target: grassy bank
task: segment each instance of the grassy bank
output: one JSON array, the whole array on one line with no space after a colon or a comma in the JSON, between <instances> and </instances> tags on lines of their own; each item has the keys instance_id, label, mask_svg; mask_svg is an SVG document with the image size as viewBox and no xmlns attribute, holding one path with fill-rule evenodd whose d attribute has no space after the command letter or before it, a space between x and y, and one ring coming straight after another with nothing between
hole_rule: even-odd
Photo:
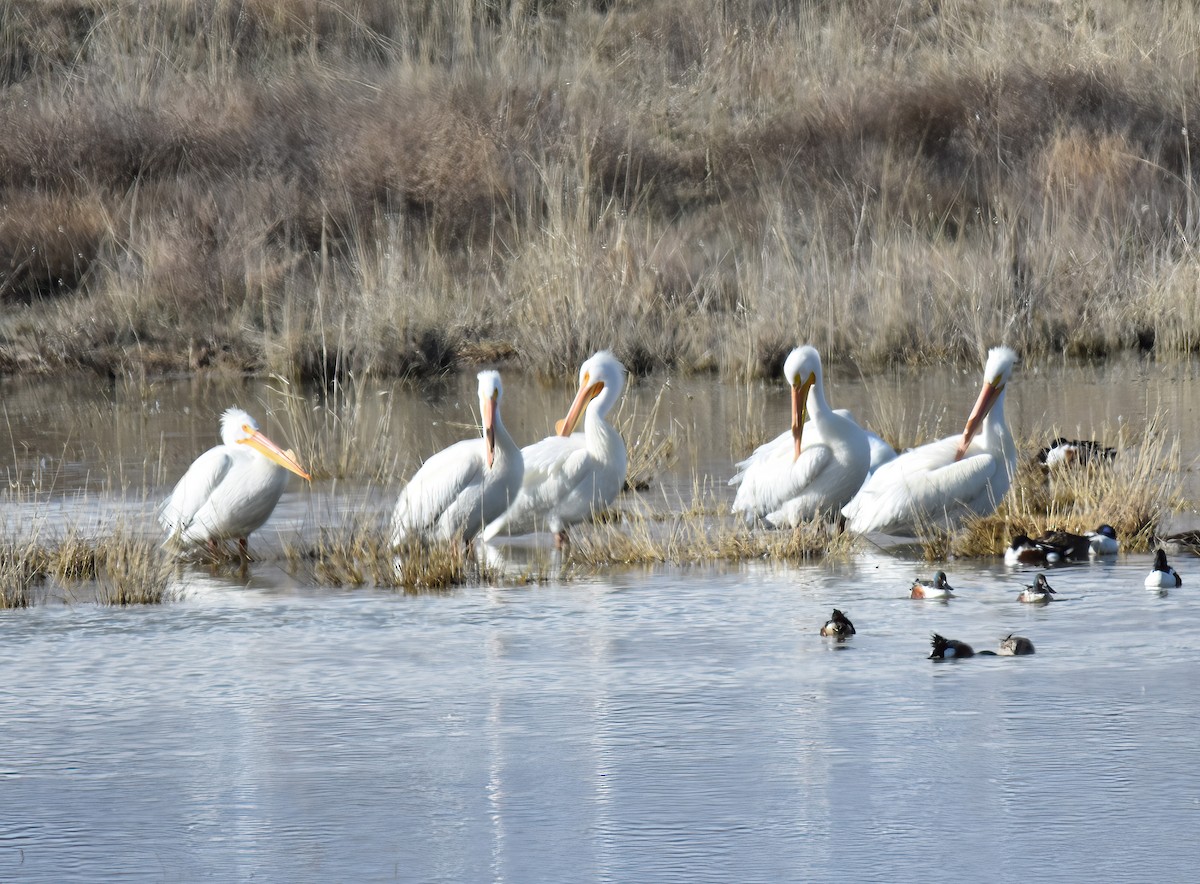
<instances>
[{"instance_id":1,"label":"grassy bank","mask_svg":"<svg viewBox=\"0 0 1200 884\"><path fill-rule=\"evenodd\" d=\"M813 341L828 358L873 370L898 362L976 358L984 345L1006 339L1030 358L1060 351L1096 355L1133 347L1175 354L1200 348L1196 177L1200 155L1191 123L1200 115L1200 14L1190 2L1041 3L1028 0L838 4L679 0L420 3L386 0L2 0L0 13L0 372L52 372L84 366L106 374L223 369L323 378L343 370L422 375L485 359L556 372L607 346L637 371L659 366L740 376L771 372L795 341Z\"/></svg>"}]
</instances>

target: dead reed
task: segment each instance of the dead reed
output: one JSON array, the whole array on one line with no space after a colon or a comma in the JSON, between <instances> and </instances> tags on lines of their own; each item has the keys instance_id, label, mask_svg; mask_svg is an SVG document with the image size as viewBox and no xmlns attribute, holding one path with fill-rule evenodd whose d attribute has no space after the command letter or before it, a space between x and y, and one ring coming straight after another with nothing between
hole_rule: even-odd
<instances>
[{"instance_id":1,"label":"dead reed","mask_svg":"<svg viewBox=\"0 0 1200 884\"><path fill-rule=\"evenodd\" d=\"M388 0L218 0L149 4L118 0L10 0L0 5L0 80L11 99L0 110L0 304L0 371L56 372L80 366L108 375L217 370L330 381L349 372L432 376L468 361L506 359L549 374L607 346L636 371L662 366L742 377L776 372L779 354L797 340L813 341L828 360L866 367L973 358L984 341L1008 340L1028 358L1138 350L1184 354L1200 351L1200 307L1195 307L1199 153L1190 122L1200 116L1200 88L1190 61L1200 18L1195 4L985 2L810 4L654 0L644 3L419 3ZM325 415L314 416L311 442L330 475L344 470Z\"/></svg>"},{"instance_id":2,"label":"dead reed","mask_svg":"<svg viewBox=\"0 0 1200 884\"><path fill-rule=\"evenodd\" d=\"M932 538L926 545L926 557L945 558L950 555L971 557L1001 555L1014 536L1022 533L1032 537L1051 528L1083 534L1107 523L1115 528L1124 552L1145 552L1152 548L1159 529L1171 511L1182 503L1179 496L1180 472L1178 441L1165 431L1165 415L1156 415L1140 438L1122 438L1114 461L1046 470L1031 457L1022 461L1012 488L994 514L967 521L961 531ZM1101 436L1111 428L1100 428ZM1022 450L1034 450L1032 444Z\"/></svg>"}]
</instances>

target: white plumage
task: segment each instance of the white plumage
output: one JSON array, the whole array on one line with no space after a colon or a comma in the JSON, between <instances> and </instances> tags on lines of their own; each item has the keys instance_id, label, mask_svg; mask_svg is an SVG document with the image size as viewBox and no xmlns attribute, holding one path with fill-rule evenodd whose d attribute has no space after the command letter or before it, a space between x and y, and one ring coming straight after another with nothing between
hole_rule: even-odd
<instances>
[{"instance_id":1,"label":"white plumage","mask_svg":"<svg viewBox=\"0 0 1200 884\"><path fill-rule=\"evenodd\" d=\"M221 416L222 443L198 457L177 484L160 512L160 521L172 540L187 544L215 544L220 541L238 538L244 553L248 535L265 523L273 511L286 486L288 470L307 480L311 477L300 466L290 452L285 452L260 432L254 419L242 409L230 408Z\"/></svg>"},{"instance_id":2,"label":"white plumage","mask_svg":"<svg viewBox=\"0 0 1200 884\"><path fill-rule=\"evenodd\" d=\"M752 522L760 519L775 527L792 527L815 516L836 514L858 491L871 468L872 450L866 432L845 413L831 410L825 398L821 362L817 350L809 345L794 349L784 363L784 377L791 389L792 428L756 449L749 457L737 464L738 471L729 481L739 486L732 509Z\"/></svg>"},{"instance_id":3,"label":"white plumage","mask_svg":"<svg viewBox=\"0 0 1200 884\"><path fill-rule=\"evenodd\" d=\"M1016 466L1016 446L1004 416L1004 394L1017 357L1007 346L990 350L985 366L983 387L961 436L950 437L912 449L880 467L844 509L849 529L860 533L879 532L916 535L928 527L957 525L967 514L991 514L1009 489Z\"/></svg>"},{"instance_id":4,"label":"white plumage","mask_svg":"<svg viewBox=\"0 0 1200 884\"><path fill-rule=\"evenodd\" d=\"M609 351L600 351L583 363L579 373L579 388L566 417L556 428L558 434L524 447L525 473L520 492L511 507L485 528L484 537L488 541L499 535L517 535L546 530L554 532L556 545L565 545L569 526L589 519L612 504L624 485L628 464L626 447L619 433L607 422L606 417L620 396L625 382L625 369ZM583 433L573 432L582 415Z\"/></svg>"},{"instance_id":5,"label":"white plumage","mask_svg":"<svg viewBox=\"0 0 1200 884\"><path fill-rule=\"evenodd\" d=\"M392 544L396 546L413 539L423 542L461 540L468 544L487 523L501 514L517 496L524 471L522 454L506 429L500 416L501 382L497 371L483 371L478 374L478 391L482 421L482 437L460 441L431 456L410 480L402 492L394 509L392 525Z\"/></svg>"}]
</instances>

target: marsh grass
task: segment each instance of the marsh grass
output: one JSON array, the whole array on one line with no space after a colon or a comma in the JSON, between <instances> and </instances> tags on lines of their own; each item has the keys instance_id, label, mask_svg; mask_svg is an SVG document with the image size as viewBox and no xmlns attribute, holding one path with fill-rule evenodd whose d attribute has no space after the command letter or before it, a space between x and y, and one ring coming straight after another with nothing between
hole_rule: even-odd
<instances>
[{"instance_id":1,"label":"marsh grass","mask_svg":"<svg viewBox=\"0 0 1200 884\"><path fill-rule=\"evenodd\" d=\"M25 607L35 602L36 587L52 583L65 587L94 586L97 602L110 605L159 604L171 599L168 586L175 565L155 540L139 536L118 526L111 534L92 541L72 536L55 543L43 543L35 539L5 544L0 550L0 607Z\"/></svg>"},{"instance_id":2,"label":"marsh grass","mask_svg":"<svg viewBox=\"0 0 1200 884\"><path fill-rule=\"evenodd\" d=\"M1150 550L1166 517L1183 503L1179 492L1181 478L1178 440L1165 431L1166 419L1161 413L1153 417L1141 438L1121 439L1114 461L1046 470L1030 456L1021 462L1012 488L993 515L968 520L959 532L932 535L925 545L927 559L942 559L953 556L975 557L1000 555L1019 532L1033 537L1050 528L1083 534L1107 523L1115 528L1124 552L1144 552ZM1103 426L1097 431L1101 438L1120 435ZM1036 445L1030 441L1022 450L1034 451Z\"/></svg>"},{"instance_id":3,"label":"marsh grass","mask_svg":"<svg viewBox=\"0 0 1200 884\"><path fill-rule=\"evenodd\" d=\"M1191 59L1200 16L1194 4L988 2L803 4L654 0L644 3L420 3L385 0L211 0L150 4L116 0L10 0L0 5L0 80L11 99L0 111L0 370L54 372L80 365L106 375L184 371L268 372L326 383L344 372L436 376L468 361L506 359L549 374L607 346L638 373L661 365L740 378L776 374L781 351L798 339L816 343L828 361L875 367L974 358L985 343L1005 339L1030 358L1140 350L1190 354L1200 349L1196 264L1199 89ZM314 435L315 456L331 474L346 470L335 444Z\"/></svg>"},{"instance_id":4,"label":"marsh grass","mask_svg":"<svg viewBox=\"0 0 1200 884\"><path fill-rule=\"evenodd\" d=\"M691 565L717 561L733 562L762 559L796 562L846 558L856 546L856 539L817 518L790 530L751 529L740 520L714 506L692 507L685 510L656 513L639 500L626 500L614 517L594 524L587 530L574 532L568 561L575 567L598 569L615 565L687 564Z\"/></svg>"}]
</instances>

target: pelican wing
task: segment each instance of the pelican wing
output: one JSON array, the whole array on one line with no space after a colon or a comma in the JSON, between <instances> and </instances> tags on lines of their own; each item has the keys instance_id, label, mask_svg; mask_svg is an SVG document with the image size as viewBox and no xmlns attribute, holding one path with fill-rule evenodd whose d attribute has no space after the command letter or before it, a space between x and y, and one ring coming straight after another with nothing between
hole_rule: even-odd
<instances>
[{"instance_id":1,"label":"pelican wing","mask_svg":"<svg viewBox=\"0 0 1200 884\"><path fill-rule=\"evenodd\" d=\"M1003 464L989 453L974 453L958 461L953 460L958 437L950 437L913 450L881 466L868 480L857 496L843 510L851 529L860 532L912 529L926 522L944 521L948 514L977 510L982 499L988 496L992 479Z\"/></svg>"},{"instance_id":2,"label":"pelican wing","mask_svg":"<svg viewBox=\"0 0 1200 884\"><path fill-rule=\"evenodd\" d=\"M821 474L835 459L829 446L819 442L804 447L799 457L794 459L794 448L790 431L757 450L738 477L740 484L732 510L753 517L766 517L771 521L770 515L792 501L802 512L810 508L809 493L819 496L823 490L815 486Z\"/></svg>"},{"instance_id":3,"label":"pelican wing","mask_svg":"<svg viewBox=\"0 0 1200 884\"><path fill-rule=\"evenodd\" d=\"M594 473L594 462L587 450L583 433L575 433L568 437L550 436L522 449L525 468L520 492L505 513L488 525L483 536L488 540L500 534L516 535L544 530L552 514L566 512L573 513L582 506L585 516L591 503L591 483L584 481ZM581 492L586 484L586 500Z\"/></svg>"},{"instance_id":4,"label":"pelican wing","mask_svg":"<svg viewBox=\"0 0 1200 884\"><path fill-rule=\"evenodd\" d=\"M479 439L467 439L454 444L431 456L410 480L399 497L393 515L393 533L399 539L412 530L421 531L433 525L453 507L465 490L482 482L484 474L483 442Z\"/></svg>"},{"instance_id":5,"label":"pelican wing","mask_svg":"<svg viewBox=\"0 0 1200 884\"><path fill-rule=\"evenodd\" d=\"M226 477L233 466L234 460L225 446L217 446L205 452L196 459L176 485L170 497L163 506L160 515L160 522L171 536L178 536L184 533L200 511L209 501L214 491Z\"/></svg>"}]
</instances>

